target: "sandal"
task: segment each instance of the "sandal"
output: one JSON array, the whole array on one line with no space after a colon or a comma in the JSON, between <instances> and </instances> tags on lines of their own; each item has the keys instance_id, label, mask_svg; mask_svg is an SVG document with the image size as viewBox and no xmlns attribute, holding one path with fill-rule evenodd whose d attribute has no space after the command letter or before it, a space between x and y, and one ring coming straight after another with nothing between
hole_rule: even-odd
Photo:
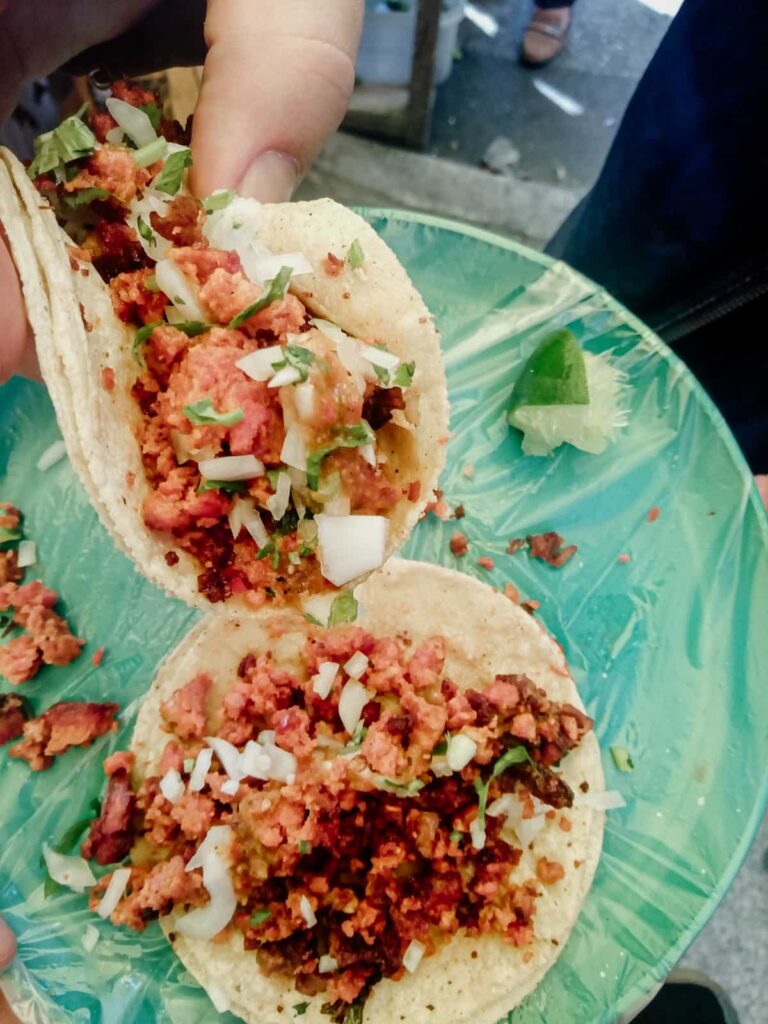
<instances>
[{"instance_id":1,"label":"sandal","mask_svg":"<svg viewBox=\"0 0 768 1024\"><path fill-rule=\"evenodd\" d=\"M527 68L536 69L547 65L563 51L571 23L571 7L547 9L534 8L534 12L526 29L520 55L520 63Z\"/></svg>"}]
</instances>

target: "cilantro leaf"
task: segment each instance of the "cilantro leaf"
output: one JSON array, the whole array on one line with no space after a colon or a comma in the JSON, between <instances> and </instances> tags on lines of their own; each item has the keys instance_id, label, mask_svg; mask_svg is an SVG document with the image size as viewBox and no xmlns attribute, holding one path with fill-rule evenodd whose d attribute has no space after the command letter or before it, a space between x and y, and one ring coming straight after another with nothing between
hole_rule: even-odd
<instances>
[{"instance_id":1,"label":"cilantro leaf","mask_svg":"<svg viewBox=\"0 0 768 1024\"><path fill-rule=\"evenodd\" d=\"M293 1010L296 1016L303 1016L311 1004L307 1001L299 1003L293 1005Z\"/></svg>"},{"instance_id":2,"label":"cilantro leaf","mask_svg":"<svg viewBox=\"0 0 768 1024\"><path fill-rule=\"evenodd\" d=\"M137 228L140 236L151 245L156 244L156 236L149 225L144 220L140 215L137 220Z\"/></svg>"},{"instance_id":3,"label":"cilantro leaf","mask_svg":"<svg viewBox=\"0 0 768 1024\"><path fill-rule=\"evenodd\" d=\"M330 445L312 452L307 459L307 477L308 487L315 492L318 488L321 465L326 456L338 448L350 448L363 446L375 442L375 433L364 419L357 424L345 426Z\"/></svg>"},{"instance_id":4,"label":"cilantro leaf","mask_svg":"<svg viewBox=\"0 0 768 1024\"><path fill-rule=\"evenodd\" d=\"M485 813L491 782L504 772L509 766L526 762L533 763L526 747L522 744L509 748L494 764L490 775L485 783L481 778L474 779L474 786L479 798L477 819L481 829L485 831Z\"/></svg>"},{"instance_id":5,"label":"cilantro leaf","mask_svg":"<svg viewBox=\"0 0 768 1024\"><path fill-rule=\"evenodd\" d=\"M180 188L184 170L192 164L190 149L186 148L170 154L165 161L163 168L154 185L156 189L170 195L176 195Z\"/></svg>"},{"instance_id":6,"label":"cilantro leaf","mask_svg":"<svg viewBox=\"0 0 768 1024\"><path fill-rule=\"evenodd\" d=\"M229 205L234 197L234 192L231 190L221 190L203 199L202 204L206 213L211 213L224 208Z\"/></svg>"},{"instance_id":7,"label":"cilantro leaf","mask_svg":"<svg viewBox=\"0 0 768 1024\"><path fill-rule=\"evenodd\" d=\"M255 926L263 924L272 916L272 912L267 908L260 908L253 913L250 919L250 923Z\"/></svg>"},{"instance_id":8,"label":"cilantro leaf","mask_svg":"<svg viewBox=\"0 0 768 1024\"><path fill-rule=\"evenodd\" d=\"M306 621L310 624L316 626L322 627L323 623L310 613L305 613L304 616Z\"/></svg>"},{"instance_id":9,"label":"cilantro leaf","mask_svg":"<svg viewBox=\"0 0 768 1024\"><path fill-rule=\"evenodd\" d=\"M180 331L189 337L196 337L210 330L212 325L197 321L187 321L170 325Z\"/></svg>"},{"instance_id":10,"label":"cilantro leaf","mask_svg":"<svg viewBox=\"0 0 768 1024\"><path fill-rule=\"evenodd\" d=\"M329 627L333 627L342 624L355 622L358 612L358 603L351 591L343 591L335 596L330 608L328 623Z\"/></svg>"},{"instance_id":11,"label":"cilantro leaf","mask_svg":"<svg viewBox=\"0 0 768 1024\"><path fill-rule=\"evenodd\" d=\"M228 481L204 480L197 489L198 494L213 490L218 490L227 493L241 493L246 491L247 487L245 481Z\"/></svg>"},{"instance_id":12,"label":"cilantro leaf","mask_svg":"<svg viewBox=\"0 0 768 1024\"><path fill-rule=\"evenodd\" d=\"M261 297L243 310L232 319L228 325L230 329L237 329L252 316L284 297L287 286L292 274L292 268L284 266L271 281Z\"/></svg>"},{"instance_id":13,"label":"cilantro leaf","mask_svg":"<svg viewBox=\"0 0 768 1024\"><path fill-rule=\"evenodd\" d=\"M410 362L400 364L394 374L393 383L395 387L405 388L409 386L412 382L416 366L415 362Z\"/></svg>"},{"instance_id":14,"label":"cilantro leaf","mask_svg":"<svg viewBox=\"0 0 768 1024\"><path fill-rule=\"evenodd\" d=\"M274 542L270 541L263 547L259 550L256 556L256 560L261 560L265 558L270 555L276 554L276 550Z\"/></svg>"},{"instance_id":15,"label":"cilantro leaf","mask_svg":"<svg viewBox=\"0 0 768 1024\"><path fill-rule=\"evenodd\" d=\"M315 359L314 353L302 346L292 345L287 345L283 350L284 358L281 364L276 364L278 369L285 365L289 365L298 371L302 382L307 381L309 374L309 368Z\"/></svg>"},{"instance_id":16,"label":"cilantro leaf","mask_svg":"<svg viewBox=\"0 0 768 1024\"><path fill-rule=\"evenodd\" d=\"M347 261L351 269L358 269L363 263L365 259L364 251L363 250L358 239L355 239L351 244L347 253Z\"/></svg>"},{"instance_id":17,"label":"cilantro leaf","mask_svg":"<svg viewBox=\"0 0 768 1024\"><path fill-rule=\"evenodd\" d=\"M146 168L160 160L166 155L167 149L167 141L162 137L158 137L140 148L132 151L132 156L135 162L139 167Z\"/></svg>"},{"instance_id":18,"label":"cilantro leaf","mask_svg":"<svg viewBox=\"0 0 768 1024\"><path fill-rule=\"evenodd\" d=\"M188 405L183 408L184 415L195 425L215 425L232 426L242 421L245 417L242 409L238 408L225 413L216 411L210 398L204 398L197 402Z\"/></svg>"},{"instance_id":19,"label":"cilantro leaf","mask_svg":"<svg viewBox=\"0 0 768 1024\"><path fill-rule=\"evenodd\" d=\"M96 145L96 138L90 128L81 118L87 106L83 106L77 113L65 119L57 128L36 138L34 144L35 156L27 171L30 178L62 168L66 164L92 154Z\"/></svg>"},{"instance_id":20,"label":"cilantro leaf","mask_svg":"<svg viewBox=\"0 0 768 1024\"><path fill-rule=\"evenodd\" d=\"M457 843L461 842L463 835L464 834L460 832L455 830L450 833L449 837L449 841Z\"/></svg>"},{"instance_id":21,"label":"cilantro leaf","mask_svg":"<svg viewBox=\"0 0 768 1024\"><path fill-rule=\"evenodd\" d=\"M0 544L8 543L19 540L23 537L21 531L16 529L0 528Z\"/></svg>"},{"instance_id":22,"label":"cilantro leaf","mask_svg":"<svg viewBox=\"0 0 768 1024\"><path fill-rule=\"evenodd\" d=\"M389 778L378 775L373 776L376 788L403 797L416 795L427 784L423 781L416 778L411 780L407 783L401 783Z\"/></svg>"},{"instance_id":23,"label":"cilantro leaf","mask_svg":"<svg viewBox=\"0 0 768 1024\"><path fill-rule=\"evenodd\" d=\"M143 357L141 353L141 348L149 338L155 328L161 325L162 321L156 321L145 324L136 331L132 347L132 354L134 359L140 366L144 365Z\"/></svg>"},{"instance_id":24,"label":"cilantro leaf","mask_svg":"<svg viewBox=\"0 0 768 1024\"><path fill-rule=\"evenodd\" d=\"M150 102L139 106L139 107L149 118L151 124L155 132L159 131L162 115L162 109L156 102Z\"/></svg>"},{"instance_id":25,"label":"cilantro leaf","mask_svg":"<svg viewBox=\"0 0 768 1024\"><path fill-rule=\"evenodd\" d=\"M300 855L305 855L311 853L311 845L309 841L303 840L298 841L298 850Z\"/></svg>"},{"instance_id":26,"label":"cilantro leaf","mask_svg":"<svg viewBox=\"0 0 768 1024\"><path fill-rule=\"evenodd\" d=\"M87 187L62 196L61 201L63 206L68 209L72 209L89 204L97 200L105 199L113 196L108 190L97 187Z\"/></svg>"}]
</instances>

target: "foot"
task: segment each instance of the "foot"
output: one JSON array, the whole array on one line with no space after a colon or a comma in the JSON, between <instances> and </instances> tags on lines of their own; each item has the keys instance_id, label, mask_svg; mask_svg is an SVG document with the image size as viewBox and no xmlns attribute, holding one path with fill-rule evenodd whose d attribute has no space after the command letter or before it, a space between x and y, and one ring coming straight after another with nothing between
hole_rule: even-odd
<instances>
[{"instance_id":1,"label":"foot","mask_svg":"<svg viewBox=\"0 0 768 1024\"><path fill-rule=\"evenodd\" d=\"M535 8L525 33L521 50L520 60L523 65L530 68L540 68L551 62L563 51L571 22L571 7L547 9Z\"/></svg>"}]
</instances>

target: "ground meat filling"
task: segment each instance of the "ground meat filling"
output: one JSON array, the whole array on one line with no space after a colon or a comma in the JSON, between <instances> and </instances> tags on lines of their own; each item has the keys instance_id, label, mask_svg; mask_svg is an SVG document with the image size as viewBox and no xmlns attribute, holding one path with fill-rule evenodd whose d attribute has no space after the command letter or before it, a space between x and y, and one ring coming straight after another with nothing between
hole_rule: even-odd
<instances>
[{"instance_id":1,"label":"ground meat filling","mask_svg":"<svg viewBox=\"0 0 768 1024\"><path fill-rule=\"evenodd\" d=\"M86 746L96 738L110 731L116 731L118 726L115 717L120 707L115 703L70 702L61 702L54 705L41 715L26 722L23 727L24 740L9 750L10 757L26 760L34 772L49 768L55 757L75 746Z\"/></svg>"},{"instance_id":2,"label":"ground meat filling","mask_svg":"<svg viewBox=\"0 0 768 1024\"><path fill-rule=\"evenodd\" d=\"M66 176L41 175L35 183L65 212L77 198L78 246L109 286L117 318L138 331L137 378L130 391L144 416L137 437L151 490L142 511L147 529L163 536L174 553L185 552L197 563L198 591L214 604L240 594L256 607L267 601L289 602L296 592L324 589L312 518L333 501L354 514L388 515L399 502L417 500L397 477L397 470L366 441L406 407L402 389L358 357L355 373L342 363L335 343L310 324L311 312L289 291L244 317L239 315L264 298L266 285L249 280L237 253L211 246L205 231L209 216L202 202L191 195L162 193L157 188L161 162L142 168L128 142L110 143L106 137L116 125L109 113L93 112L88 119L99 143L92 154L68 164ZM236 366L240 360L264 347L282 346L300 368L300 380L271 388ZM283 457L296 463L295 444L284 454L289 422L301 435L299 447L307 456L325 451L316 484L292 478L288 509L280 495L278 472L289 473ZM201 461L230 456L252 456L264 467L245 480L205 480L197 467ZM162 105L152 93L118 82L112 94L148 113L168 141L178 141L179 127L161 118ZM153 250L166 262L185 282L168 295L159 287ZM13 673L20 678L34 671L33 650L26 642L11 651ZM259 544L234 510L257 509L270 540ZM345 260L328 255L333 274L342 272ZM310 526L299 535L298 508ZM297 383L308 384L301 401L294 393ZM159 210L134 205L161 202ZM92 199L84 190L100 190Z\"/></svg>"},{"instance_id":3,"label":"ground meat filling","mask_svg":"<svg viewBox=\"0 0 768 1024\"><path fill-rule=\"evenodd\" d=\"M0 694L0 746L22 735L24 724L30 716L28 703L21 697L14 694Z\"/></svg>"},{"instance_id":4,"label":"ground meat filling","mask_svg":"<svg viewBox=\"0 0 768 1024\"><path fill-rule=\"evenodd\" d=\"M591 730L592 720L570 704L553 701L525 675L498 675L467 691L444 676L445 642L439 635L415 646L407 638L375 637L355 625L310 633L303 648L300 668L277 665L269 653L243 657L222 698L210 701L212 679L204 673L189 680L162 707L163 728L169 736L157 772L139 784L129 813L128 762L108 760L109 786L100 818L94 823L83 852L102 861L126 849L110 847L110 835L125 840L130 815L136 827L130 883L111 920L140 930L156 916L204 905L208 899L200 871L184 868L214 825L229 825L232 837L227 856L238 905L227 929L239 930L263 971L290 977L302 994L325 992L331 1016L364 997L378 979L402 977L404 952L417 940L429 955L459 929L470 935L496 934L521 947L534 938L536 904L544 886L556 885L566 874L563 864L544 858L525 861L522 846L504 817L480 810L511 794L522 818L559 811L566 831L573 794L555 766ZM279 748L282 776L231 778L216 752L203 780L190 787L195 761L213 735L242 751L251 742ZM356 725L340 718L340 698L349 681L346 666L352 656L366 663L359 679L369 695ZM475 754L461 770L450 770L448 748L457 733L473 742ZM338 667L329 693L317 694L313 680L327 661ZM160 785L167 772L180 772L184 791L167 800ZM94 905L108 882L106 877L91 895Z\"/></svg>"}]
</instances>

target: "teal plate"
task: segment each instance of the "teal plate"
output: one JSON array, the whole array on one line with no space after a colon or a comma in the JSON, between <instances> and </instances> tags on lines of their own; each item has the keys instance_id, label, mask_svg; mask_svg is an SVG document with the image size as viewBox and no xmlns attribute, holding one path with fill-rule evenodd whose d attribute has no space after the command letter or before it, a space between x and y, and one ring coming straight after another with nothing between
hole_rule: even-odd
<instances>
[{"instance_id":1,"label":"teal plate","mask_svg":"<svg viewBox=\"0 0 768 1024\"><path fill-rule=\"evenodd\" d=\"M715 408L685 367L646 328L594 285L562 265L496 236L426 217L368 210L369 219L406 265L442 330L452 410L443 487L449 504L466 506L462 523L428 520L419 525L404 554L462 569L500 588L508 581L542 603L538 614L564 647L603 748L608 787L621 789L628 805L608 814L604 853L590 894L566 950L537 990L508 1018L515 1024L612 1023L665 975L713 912L741 862L763 813L768 785L768 711L764 667L768 662L768 534L765 512L737 446ZM77 632L89 641L81 659L66 669L47 669L24 689L38 711L63 698L120 701L122 732L65 756L48 772L35 774L0 752L0 909L19 936L19 957L2 981L23 1020L99 1024L185 1024L219 1019L206 997L175 959L155 924L138 936L97 922L101 940L89 956L80 943L89 915L85 898L65 891L45 899L41 844L58 840L101 790L100 762L109 751L127 742L138 705L159 663L197 617L141 579L104 533L67 461L40 473L35 460L59 434L44 390L16 379L0 391L0 496L23 508L27 535L37 541L42 575L61 593ZM519 435L507 428L504 415L516 371L546 331L568 325L591 352L608 352L629 377L630 422L618 441L599 457L564 448L549 458L522 457ZM561 571L505 549L508 539L551 529L578 545L578 554ZM629 749L636 767L631 775L617 772L607 752L611 744ZM470 555L457 561L447 546L458 525L470 540ZM94 669L90 657L100 644L106 652L102 667ZM476 565L481 554L496 563L490 573Z\"/></svg>"}]
</instances>

